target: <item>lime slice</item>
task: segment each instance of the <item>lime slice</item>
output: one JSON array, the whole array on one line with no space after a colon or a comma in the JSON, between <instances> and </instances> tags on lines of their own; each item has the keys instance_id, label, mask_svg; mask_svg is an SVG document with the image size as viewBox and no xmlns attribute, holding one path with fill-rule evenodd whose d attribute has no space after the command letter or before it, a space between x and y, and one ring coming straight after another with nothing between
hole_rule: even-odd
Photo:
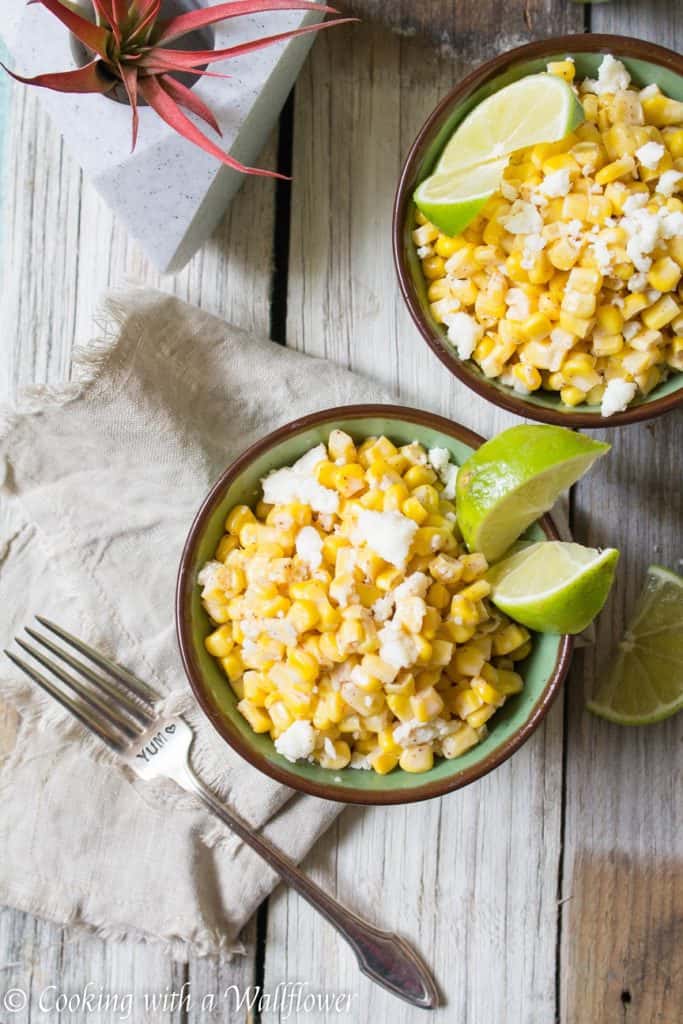
<instances>
[{"instance_id":1,"label":"lime slice","mask_svg":"<svg viewBox=\"0 0 683 1024\"><path fill-rule=\"evenodd\" d=\"M670 717L683 708L683 577L656 565L649 566L646 584L641 594L632 619L618 648L616 660L607 677L587 706L594 714L623 725L651 724Z\"/></svg>"},{"instance_id":2,"label":"lime slice","mask_svg":"<svg viewBox=\"0 0 683 1024\"><path fill-rule=\"evenodd\" d=\"M598 550L569 542L551 541L532 544L496 565L487 575L492 587L491 600L503 612L524 625L539 632L576 634L585 629L601 610L610 591L619 554L615 549Z\"/></svg>"},{"instance_id":3,"label":"lime slice","mask_svg":"<svg viewBox=\"0 0 683 1024\"><path fill-rule=\"evenodd\" d=\"M560 493L575 483L610 446L563 427L543 425L519 425L504 431L472 453L459 469L456 486L456 508L458 523L469 550L482 552L490 563L500 558L531 523L552 507Z\"/></svg>"},{"instance_id":4,"label":"lime slice","mask_svg":"<svg viewBox=\"0 0 683 1024\"><path fill-rule=\"evenodd\" d=\"M437 175L446 174L502 157L515 151L539 143L560 141L584 120L583 108L570 85L559 76L543 73L522 78L499 90L476 106L458 127L446 146L435 169Z\"/></svg>"},{"instance_id":5,"label":"lime slice","mask_svg":"<svg viewBox=\"0 0 683 1024\"><path fill-rule=\"evenodd\" d=\"M442 175L436 174L429 177L418 187L414 194L414 200L417 207L430 221L448 235L457 235L470 223L485 204L489 198L498 188L508 159L504 159L483 164L477 167Z\"/></svg>"}]
</instances>

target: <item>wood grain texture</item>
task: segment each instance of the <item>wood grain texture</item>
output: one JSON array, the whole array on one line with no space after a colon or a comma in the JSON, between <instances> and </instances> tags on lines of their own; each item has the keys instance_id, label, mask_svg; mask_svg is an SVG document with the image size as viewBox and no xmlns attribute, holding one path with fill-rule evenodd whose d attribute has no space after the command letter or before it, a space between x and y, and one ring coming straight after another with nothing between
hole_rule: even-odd
<instances>
[{"instance_id":1,"label":"wood grain texture","mask_svg":"<svg viewBox=\"0 0 683 1024\"><path fill-rule=\"evenodd\" d=\"M545 1023L554 1019L558 873L560 856L562 745L562 714L559 706L525 748L491 776L444 800L409 807L349 809L308 858L306 867L343 900L381 925L406 935L433 966L447 1004L431 1018L436 1021ZM378 24L356 28L351 40L320 38L296 89L289 293L288 344L344 364L390 387L403 402L433 409L489 436L515 420L481 401L446 372L416 332L400 302L390 249L391 206L403 155L427 113L462 74L470 62L499 48L496 40L481 41L443 56L423 38L402 38ZM422 1015L368 983L358 972L354 958L331 930L291 893L279 890L270 901L265 983L271 992L278 983L302 981L310 991L349 992L360 1020L412 1022ZM525 34L516 5L511 6L511 30ZM576 8L555 11L556 22L577 17ZM321 1022L340 1018L321 1012ZM302 1012L291 1019L305 1023Z\"/></svg>"},{"instance_id":2,"label":"wood grain texture","mask_svg":"<svg viewBox=\"0 0 683 1024\"><path fill-rule=\"evenodd\" d=\"M567 691L568 724L565 840L564 853L560 1007L563 1022L616 1021L625 1024L678 1024L683 1004L683 835L681 831L683 715L655 726L627 729L594 718L584 710L584 701L607 666L642 585L647 564L654 562L683 571L683 496L679 452L683 441L683 416L676 412L651 423L596 434L614 445L606 460L575 491L575 529L579 540L592 545L617 546L622 551L615 591L597 625L597 644L578 658ZM683 38L683 8L666 0L624 0L592 8L592 30L646 38L679 51Z\"/></svg>"}]
</instances>

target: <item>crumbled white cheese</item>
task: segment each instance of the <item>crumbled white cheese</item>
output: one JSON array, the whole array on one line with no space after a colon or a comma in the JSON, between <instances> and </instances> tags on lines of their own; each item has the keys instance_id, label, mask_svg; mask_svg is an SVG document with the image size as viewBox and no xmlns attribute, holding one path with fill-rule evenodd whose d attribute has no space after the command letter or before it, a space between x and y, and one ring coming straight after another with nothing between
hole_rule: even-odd
<instances>
[{"instance_id":1,"label":"crumbled white cheese","mask_svg":"<svg viewBox=\"0 0 683 1024\"><path fill-rule=\"evenodd\" d=\"M608 245L603 239L597 238L590 245L591 252L602 274L607 275L612 270L613 264L613 254Z\"/></svg>"},{"instance_id":2,"label":"crumbled white cheese","mask_svg":"<svg viewBox=\"0 0 683 1024\"><path fill-rule=\"evenodd\" d=\"M299 719L292 723L275 741L275 748L281 755L291 762L309 758L315 749L316 741L316 731L309 720Z\"/></svg>"},{"instance_id":3,"label":"crumbled white cheese","mask_svg":"<svg viewBox=\"0 0 683 1024\"><path fill-rule=\"evenodd\" d=\"M309 505L314 511L324 513L336 513L339 507L339 496L337 492L318 483L313 474L316 465L328 457L324 444L320 444L304 455L292 466L273 471L262 480L264 502L271 504L286 504L296 501Z\"/></svg>"},{"instance_id":4,"label":"crumbled white cheese","mask_svg":"<svg viewBox=\"0 0 683 1024\"><path fill-rule=\"evenodd\" d=\"M547 175L539 186L539 190L546 196L553 198L566 196L569 192L571 188L571 182L570 173L568 168L562 168Z\"/></svg>"},{"instance_id":5,"label":"crumbled white cheese","mask_svg":"<svg viewBox=\"0 0 683 1024\"><path fill-rule=\"evenodd\" d=\"M519 194L517 188L509 181L503 178L500 185L500 190L503 197L507 200L512 202L517 199Z\"/></svg>"},{"instance_id":6,"label":"crumbled white cheese","mask_svg":"<svg viewBox=\"0 0 683 1024\"><path fill-rule=\"evenodd\" d=\"M388 594L374 601L371 610L372 614L375 620L383 622L390 618L392 614L394 601L392 595Z\"/></svg>"},{"instance_id":7,"label":"crumbled white cheese","mask_svg":"<svg viewBox=\"0 0 683 1024\"><path fill-rule=\"evenodd\" d=\"M635 151L635 156L643 166L651 170L655 170L665 152L665 147L661 144L650 140Z\"/></svg>"},{"instance_id":8,"label":"crumbled white cheese","mask_svg":"<svg viewBox=\"0 0 683 1024\"><path fill-rule=\"evenodd\" d=\"M627 285L628 290L632 292L641 292L647 287L647 278L646 271L649 270L652 261L645 260L644 263L647 264L644 271L632 275L629 279Z\"/></svg>"},{"instance_id":9,"label":"crumbled white cheese","mask_svg":"<svg viewBox=\"0 0 683 1024\"><path fill-rule=\"evenodd\" d=\"M532 234L525 237L521 263L522 268L528 270L532 269L539 254L546 245L546 241L541 234Z\"/></svg>"},{"instance_id":10,"label":"crumbled white cheese","mask_svg":"<svg viewBox=\"0 0 683 1024\"><path fill-rule=\"evenodd\" d=\"M641 101L649 99L660 94L660 89L656 83L652 83L639 91L638 96Z\"/></svg>"},{"instance_id":11,"label":"crumbled white cheese","mask_svg":"<svg viewBox=\"0 0 683 1024\"><path fill-rule=\"evenodd\" d=\"M448 296L429 304L435 318L439 321L446 323L448 317L460 310L461 306L461 301L453 296Z\"/></svg>"},{"instance_id":12,"label":"crumbled white cheese","mask_svg":"<svg viewBox=\"0 0 683 1024\"><path fill-rule=\"evenodd\" d=\"M396 511L378 511L363 509L358 513L356 532L357 540L366 544L386 561L399 568L405 565L413 538L417 529L417 523Z\"/></svg>"},{"instance_id":13,"label":"crumbled white cheese","mask_svg":"<svg viewBox=\"0 0 683 1024\"><path fill-rule=\"evenodd\" d=\"M393 601L400 601L406 598L415 596L424 598L433 581L430 576L422 572L415 572L409 576L390 593Z\"/></svg>"},{"instance_id":14,"label":"crumbled white cheese","mask_svg":"<svg viewBox=\"0 0 683 1024\"><path fill-rule=\"evenodd\" d=\"M614 378L608 382L602 399L601 410L601 416L607 417L617 412L625 410L635 395L637 390L637 385L633 382L628 382L622 378Z\"/></svg>"},{"instance_id":15,"label":"crumbled white cheese","mask_svg":"<svg viewBox=\"0 0 683 1024\"><path fill-rule=\"evenodd\" d=\"M630 195L625 199L622 205L622 209L624 214L629 216L646 205L649 200L649 193L638 192Z\"/></svg>"},{"instance_id":16,"label":"crumbled white cheese","mask_svg":"<svg viewBox=\"0 0 683 1024\"><path fill-rule=\"evenodd\" d=\"M531 313L530 301L528 296L521 288L513 287L508 290L505 297L505 301L508 308L508 317L513 320L520 321L527 319Z\"/></svg>"},{"instance_id":17,"label":"crumbled white cheese","mask_svg":"<svg viewBox=\"0 0 683 1024\"><path fill-rule=\"evenodd\" d=\"M450 454L447 449L435 447L428 450L428 461L437 474L438 474L439 476L450 460Z\"/></svg>"},{"instance_id":18,"label":"crumbled white cheese","mask_svg":"<svg viewBox=\"0 0 683 1024\"><path fill-rule=\"evenodd\" d=\"M449 463L442 478L444 485L444 489L441 495L447 500L453 500L457 494L455 490L458 471L458 467L452 463Z\"/></svg>"},{"instance_id":19,"label":"crumbled white cheese","mask_svg":"<svg viewBox=\"0 0 683 1024\"><path fill-rule=\"evenodd\" d=\"M509 369L505 369L498 377L501 383L511 388L517 393L523 396L528 396L532 391Z\"/></svg>"},{"instance_id":20,"label":"crumbled white cheese","mask_svg":"<svg viewBox=\"0 0 683 1024\"><path fill-rule=\"evenodd\" d=\"M403 747L419 745L448 735L458 730L461 726L460 721L447 721L441 718L437 718L425 724L414 719L402 723L393 730L394 741Z\"/></svg>"},{"instance_id":21,"label":"crumbled white cheese","mask_svg":"<svg viewBox=\"0 0 683 1024\"><path fill-rule=\"evenodd\" d=\"M371 765L366 754L355 751L352 755L348 767L359 770L371 770Z\"/></svg>"},{"instance_id":22,"label":"crumbled white cheese","mask_svg":"<svg viewBox=\"0 0 683 1024\"><path fill-rule=\"evenodd\" d=\"M683 212L679 211L665 212L660 217L660 226L661 236L667 240L678 236L683 235Z\"/></svg>"},{"instance_id":23,"label":"crumbled white cheese","mask_svg":"<svg viewBox=\"0 0 683 1024\"><path fill-rule=\"evenodd\" d=\"M626 249L628 257L639 272L646 272L650 269L652 262L649 255L654 249L659 238L661 224L659 214L651 213L645 209L637 209L632 214L622 217L619 225L626 231L628 238Z\"/></svg>"},{"instance_id":24,"label":"crumbled white cheese","mask_svg":"<svg viewBox=\"0 0 683 1024\"><path fill-rule=\"evenodd\" d=\"M219 571L224 569L223 563L213 560L206 563L202 568L198 574L197 581L203 588L201 596L206 597L209 592L218 588L219 584L217 575Z\"/></svg>"},{"instance_id":25,"label":"crumbled white cheese","mask_svg":"<svg viewBox=\"0 0 683 1024\"><path fill-rule=\"evenodd\" d=\"M522 200L516 200L507 214L500 217L500 222L510 234L534 234L540 232L543 226L543 219L533 203Z\"/></svg>"},{"instance_id":26,"label":"crumbled white cheese","mask_svg":"<svg viewBox=\"0 0 683 1024\"><path fill-rule=\"evenodd\" d=\"M455 483L457 476L457 467L450 462L450 454L447 449L435 448L429 451L429 461L432 466L439 476L444 486L443 496L449 501L455 497Z\"/></svg>"},{"instance_id":27,"label":"crumbled white cheese","mask_svg":"<svg viewBox=\"0 0 683 1024\"><path fill-rule=\"evenodd\" d=\"M575 344L575 336L559 327L551 330L550 337L547 369L552 372L559 371L565 356Z\"/></svg>"},{"instance_id":28,"label":"crumbled white cheese","mask_svg":"<svg viewBox=\"0 0 683 1024\"><path fill-rule=\"evenodd\" d=\"M295 543L297 554L309 567L313 571L319 568L322 562L322 538L316 529L312 526L305 526L297 534Z\"/></svg>"},{"instance_id":29,"label":"crumbled white cheese","mask_svg":"<svg viewBox=\"0 0 683 1024\"><path fill-rule=\"evenodd\" d=\"M380 645L379 654L382 659L393 667L399 669L411 666L416 660L418 651L416 643L412 636L399 628L395 627L391 623L387 623L377 634Z\"/></svg>"},{"instance_id":30,"label":"crumbled white cheese","mask_svg":"<svg viewBox=\"0 0 683 1024\"><path fill-rule=\"evenodd\" d=\"M477 343L483 335L483 328L472 315L462 312L456 312L445 316L444 321L447 328L447 336L449 340L456 348L459 358L466 360L470 358Z\"/></svg>"},{"instance_id":31,"label":"crumbled white cheese","mask_svg":"<svg viewBox=\"0 0 683 1024\"><path fill-rule=\"evenodd\" d=\"M679 185L683 178L683 173L675 170L667 170L661 175L655 188L656 192L667 197L672 196L675 191L679 191Z\"/></svg>"},{"instance_id":32,"label":"crumbled white cheese","mask_svg":"<svg viewBox=\"0 0 683 1024\"><path fill-rule=\"evenodd\" d=\"M425 245L417 247L417 254L420 259L424 259L433 255L434 251L433 247L430 245Z\"/></svg>"},{"instance_id":33,"label":"crumbled white cheese","mask_svg":"<svg viewBox=\"0 0 683 1024\"><path fill-rule=\"evenodd\" d=\"M600 95L607 93L613 93L627 89L631 81L629 73L622 62L607 53L602 60L598 73L598 80L593 80L588 78L583 81L583 90Z\"/></svg>"}]
</instances>

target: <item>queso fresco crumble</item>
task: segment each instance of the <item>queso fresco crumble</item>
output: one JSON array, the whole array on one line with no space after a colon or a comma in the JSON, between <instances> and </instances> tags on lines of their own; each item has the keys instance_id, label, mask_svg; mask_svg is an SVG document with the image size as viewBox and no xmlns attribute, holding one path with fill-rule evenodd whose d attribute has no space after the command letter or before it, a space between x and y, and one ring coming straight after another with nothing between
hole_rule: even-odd
<instances>
[{"instance_id":1,"label":"queso fresco crumble","mask_svg":"<svg viewBox=\"0 0 683 1024\"><path fill-rule=\"evenodd\" d=\"M648 393L673 371L683 371L683 199L683 103L667 98L654 83L640 90L632 85L626 66L608 54L601 63L597 80L586 79L576 87L586 120L560 142L537 145L512 154L498 191L461 235L448 238L418 212L413 238L421 263L433 315L442 325L461 359L472 359L484 374L526 396L541 389L558 393L566 406L600 405L604 417L625 409L632 400ZM547 71L573 83L576 69L569 58L548 64Z\"/></svg>"},{"instance_id":2,"label":"queso fresco crumble","mask_svg":"<svg viewBox=\"0 0 683 1024\"><path fill-rule=\"evenodd\" d=\"M236 706L255 732L270 734L279 753L290 761L307 759L334 771L348 766L386 774L398 766L409 772L429 771L436 756L455 759L486 736L486 721L524 684L514 665L531 651L529 633L494 609L487 599L491 588L484 575L488 567L483 554L466 553L455 520L455 467L446 448L426 449L416 441L398 448L386 437L369 437L358 447L344 431L332 430L327 443L317 445L293 464L263 478L263 498L253 511L243 504L231 510L215 556L199 573L203 604L216 627L206 639L207 650L219 661L239 702Z\"/></svg>"}]
</instances>

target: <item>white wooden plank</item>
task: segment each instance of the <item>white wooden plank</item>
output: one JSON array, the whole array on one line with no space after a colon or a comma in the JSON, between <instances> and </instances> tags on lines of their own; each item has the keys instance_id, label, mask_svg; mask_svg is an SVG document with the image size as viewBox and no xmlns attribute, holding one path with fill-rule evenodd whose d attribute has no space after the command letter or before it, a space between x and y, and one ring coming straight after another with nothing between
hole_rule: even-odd
<instances>
[{"instance_id":1,"label":"white wooden plank","mask_svg":"<svg viewBox=\"0 0 683 1024\"><path fill-rule=\"evenodd\" d=\"M437 1021L548 1021L554 1018L557 871L560 856L562 712L557 706L543 729L506 765L481 782L446 799L404 808L349 810L307 860L306 868L358 911L410 938L433 966L448 1003L431 1018ZM404 403L430 408L490 435L514 420L481 401L443 369L414 329L399 300L390 249L391 206L401 158L425 115L464 70L462 61L441 60L422 45L365 25L352 39L321 38L297 87L289 297L288 343L304 351L342 362L392 388ZM265 988L274 992L277 984L305 980L310 991L347 992L354 998L360 1020L407 1022L422 1016L360 977L353 957L333 931L293 894L280 889L270 901ZM320 1012L320 1021L338 1019L338 1014ZM304 1024L304 1010L290 1018Z\"/></svg>"},{"instance_id":2,"label":"white wooden plank","mask_svg":"<svg viewBox=\"0 0 683 1024\"><path fill-rule=\"evenodd\" d=\"M683 999L683 906L681 817L683 716L656 726L628 729L593 718L584 708L584 702L610 661L651 561L682 571L683 498L679 453L683 442L683 419L676 412L652 423L598 433L614 445L606 460L585 483L578 485L575 499L577 537L590 545L620 547L621 555L616 586L607 609L598 623L596 645L577 660L569 688L568 719L566 836L564 856L560 1007L563 1021L673 1022L679 1019ZM649 39L679 51L683 36L683 9L667 0L654 0L646 5L634 0L592 8L592 29Z\"/></svg>"}]
</instances>

